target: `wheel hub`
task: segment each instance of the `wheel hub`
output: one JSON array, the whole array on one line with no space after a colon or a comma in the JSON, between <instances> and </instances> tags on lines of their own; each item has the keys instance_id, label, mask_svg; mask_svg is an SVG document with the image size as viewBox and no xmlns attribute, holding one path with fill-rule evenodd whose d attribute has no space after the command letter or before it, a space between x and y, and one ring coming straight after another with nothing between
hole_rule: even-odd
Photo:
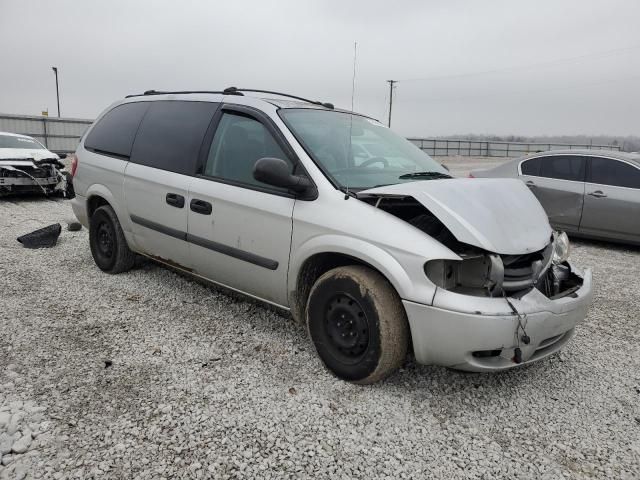
<instances>
[{"instance_id":1,"label":"wheel hub","mask_svg":"<svg viewBox=\"0 0 640 480\"><path fill-rule=\"evenodd\" d=\"M102 223L99 227L97 236L99 249L102 254L107 257L111 257L113 252L113 232L110 226L106 223Z\"/></svg>"},{"instance_id":2,"label":"wheel hub","mask_svg":"<svg viewBox=\"0 0 640 480\"><path fill-rule=\"evenodd\" d=\"M331 299L328 305L325 317L328 337L333 345L342 354L350 358L355 358L361 356L365 351L369 342L369 329L367 320L363 310L356 300L345 294L338 294Z\"/></svg>"}]
</instances>

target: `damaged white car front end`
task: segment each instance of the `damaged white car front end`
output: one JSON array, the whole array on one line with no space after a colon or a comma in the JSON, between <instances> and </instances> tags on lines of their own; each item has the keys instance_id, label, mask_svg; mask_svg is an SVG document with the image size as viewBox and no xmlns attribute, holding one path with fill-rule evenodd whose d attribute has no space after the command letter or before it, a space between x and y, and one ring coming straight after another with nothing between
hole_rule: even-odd
<instances>
[{"instance_id":1,"label":"damaged white car front end","mask_svg":"<svg viewBox=\"0 0 640 480\"><path fill-rule=\"evenodd\" d=\"M65 166L60 160L60 156L48 150L33 138L23 135L0 132L0 197L16 194L31 193L42 193L46 195L59 195L72 198L71 175L64 170Z\"/></svg>"},{"instance_id":2,"label":"damaged white car front end","mask_svg":"<svg viewBox=\"0 0 640 480\"><path fill-rule=\"evenodd\" d=\"M424 274L434 286L434 296L424 303L403 299L411 330L414 351L417 361L424 364L436 364L469 371L485 371L500 370L535 361L556 352L566 344L573 335L575 326L584 319L592 298L592 277L590 269L583 272L568 262L568 242L566 235L552 232L542 207L524 185L517 180L469 179L443 179L435 181L422 181L385 186L359 192L358 198L406 221L446 246L452 253L448 258L428 260L424 265Z\"/></svg>"}]
</instances>

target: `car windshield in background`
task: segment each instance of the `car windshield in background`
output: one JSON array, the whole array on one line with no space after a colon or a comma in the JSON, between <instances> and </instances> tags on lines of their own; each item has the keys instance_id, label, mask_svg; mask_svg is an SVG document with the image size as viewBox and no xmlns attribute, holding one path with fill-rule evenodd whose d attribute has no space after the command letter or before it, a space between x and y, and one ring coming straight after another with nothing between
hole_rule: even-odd
<instances>
[{"instance_id":1,"label":"car windshield in background","mask_svg":"<svg viewBox=\"0 0 640 480\"><path fill-rule=\"evenodd\" d=\"M44 149L45 147L35 140L30 138L12 136L10 135L0 135L0 148L27 149Z\"/></svg>"},{"instance_id":2,"label":"car windshield in background","mask_svg":"<svg viewBox=\"0 0 640 480\"><path fill-rule=\"evenodd\" d=\"M324 110L302 109L280 109L279 114L296 137L316 161L338 186L358 190L410 181L449 178L447 170L413 144L376 121L359 115Z\"/></svg>"}]
</instances>

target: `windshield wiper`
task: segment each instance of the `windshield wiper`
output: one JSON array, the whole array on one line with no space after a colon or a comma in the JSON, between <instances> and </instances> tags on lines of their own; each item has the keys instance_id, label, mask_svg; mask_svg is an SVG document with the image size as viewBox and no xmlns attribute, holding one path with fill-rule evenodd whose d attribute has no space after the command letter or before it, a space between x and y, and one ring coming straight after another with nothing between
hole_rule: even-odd
<instances>
[{"instance_id":1,"label":"windshield wiper","mask_svg":"<svg viewBox=\"0 0 640 480\"><path fill-rule=\"evenodd\" d=\"M340 191L344 193L345 193L345 199L348 199L349 196L356 198L358 198L357 193L350 189L346 187L340 187L339 190Z\"/></svg>"},{"instance_id":2,"label":"windshield wiper","mask_svg":"<svg viewBox=\"0 0 640 480\"><path fill-rule=\"evenodd\" d=\"M440 179L453 178L452 176L441 172L433 171L424 171L422 172L413 172L404 174L399 176L398 179L421 178Z\"/></svg>"}]
</instances>

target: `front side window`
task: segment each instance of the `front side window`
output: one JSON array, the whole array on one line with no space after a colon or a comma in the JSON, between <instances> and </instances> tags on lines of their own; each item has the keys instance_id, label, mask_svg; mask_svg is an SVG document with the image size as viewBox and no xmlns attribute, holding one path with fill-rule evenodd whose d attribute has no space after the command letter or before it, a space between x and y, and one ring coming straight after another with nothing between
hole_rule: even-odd
<instances>
[{"instance_id":1,"label":"front side window","mask_svg":"<svg viewBox=\"0 0 640 480\"><path fill-rule=\"evenodd\" d=\"M33 138L21 137L9 135L0 135L0 148L25 149L45 149L45 147Z\"/></svg>"},{"instance_id":2,"label":"front side window","mask_svg":"<svg viewBox=\"0 0 640 480\"><path fill-rule=\"evenodd\" d=\"M448 172L442 166L413 144L376 121L359 115L327 110L303 109L280 109L279 114L293 133L324 172L340 187L361 190L383 185L435 178L449 178Z\"/></svg>"},{"instance_id":3,"label":"front side window","mask_svg":"<svg viewBox=\"0 0 640 480\"><path fill-rule=\"evenodd\" d=\"M278 189L260 182L253 177L253 168L258 159L267 157L278 158L291 163L287 156L264 125L255 119L243 115L225 112L221 118L212 142L204 170L205 175L250 185Z\"/></svg>"},{"instance_id":4,"label":"front side window","mask_svg":"<svg viewBox=\"0 0 640 480\"><path fill-rule=\"evenodd\" d=\"M640 169L621 161L611 159L595 157L591 159L590 177L589 182L598 184L623 187L640 189Z\"/></svg>"},{"instance_id":5,"label":"front side window","mask_svg":"<svg viewBox=\"0 0 640 480\"><path fill-rule=\"evenodd\" d=\"M554 156L542 157L542 161L540 171L540 176L550 178L565 180L580 181L584 181L585 169L585 161L584 157L573 155L556 155Z\"/></svg>"}]
</instances>

